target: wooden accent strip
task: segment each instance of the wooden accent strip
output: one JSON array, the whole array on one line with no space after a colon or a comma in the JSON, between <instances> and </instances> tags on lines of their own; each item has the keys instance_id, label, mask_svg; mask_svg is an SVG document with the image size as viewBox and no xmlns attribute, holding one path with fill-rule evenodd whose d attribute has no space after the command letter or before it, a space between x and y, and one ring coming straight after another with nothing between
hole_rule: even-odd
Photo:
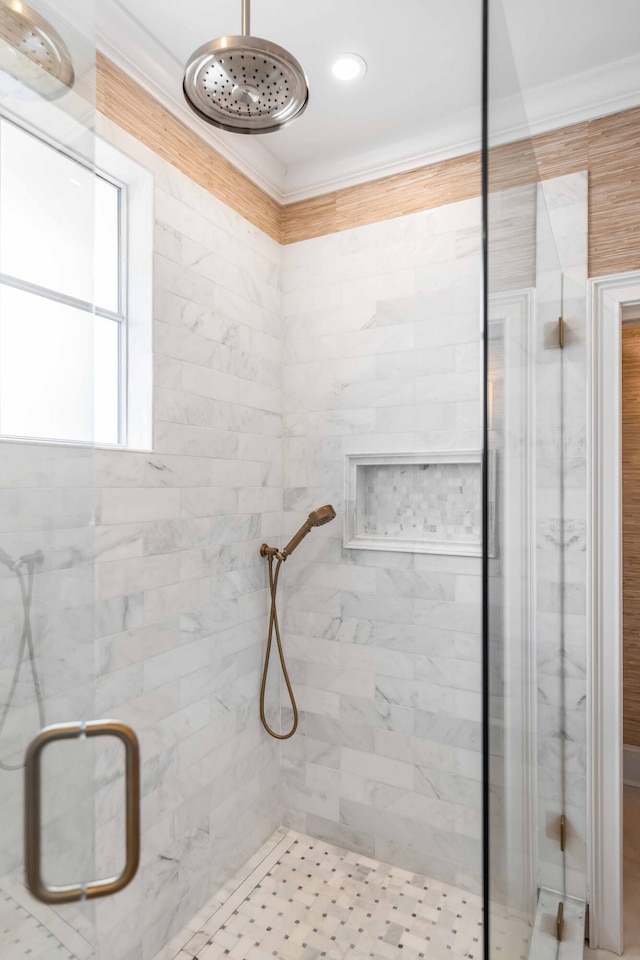
<instances>
[{"instance_id":1,"label":"wooden accent strip","mask_svg":"<svg viewBox=\"0 0 640 960\"><path fill-rule=\"evenodd\" d=\"M592 121L589 126L589 158L590 190L589 228L589 276L596 276L640 269L640 107Z\"/></svg>"},{"instance_id":2,"label":"wooden accent strip","mask_svg":"<svg viewBox=\"0 0 640 960\"><path fill-rule=\"evenodd\" d=\"M640 326L623 324L622 329L622 466L623 488L623 710L624 743L640 747Z\"/></svg>"},{"instance_id":3,"label":"wooden accent strip","mask_svg":"<svg viewBox=\"0 0 640 960\"><path fill-rule=\"evenodd\" d=\"M204 141L172 115L169 111L102 55L98 53L96 103L98 110L187 176L231 207L250 222L279 242L281 235L281 206L251 181Z\"/></svg>"},{"instance_id":4,"label":"wooden accent strip","mask_svg":"<svg viewBox=\"0 0 640 960\"><path fill-rule=\"evenodd\" d=\"M97 107L105 115L277 241L288 244L394 218L480 195L480 154L474 153L284 206L277 203L100 53L97 65ZM490 190L495 191L587 169L590 177L589 276L640 269L640 107L492 149L490 160Z\"/></svg>"},{"instance_id":5,"label":"wooden accent strip","mask_svg":"<svg viewBox=\"0 0 640 960\"><path fill-rule=\"evenodd\" d=\"M589 172L589 276L640 270L640 107L492 149L490 157L490 191L496 191L585 170ZM472 154L413 171L378 180L284 207L282 217L282 243L290 243L400 216L475 196L480 192L480 154Z\"/></svg>"},{"instance_id":6,"label":"wooden accent strip","mask_svg":"<svg viewBox=\"0 0 640 960\"><path fill-rule=\"evenodd\" d=\"M281 242L287 244L331 234L336 232L338 220L337 211L337 193L333 192L288 205L282 207L282 225Z\"/></svg>"},{"instance_id":7,"label":"wooden accent strip","mask_svg":"<svg viewBox=\"0 0 640 960\"><path fill-rule=\"evenodd\" d=\"M536 136L533 140L533 144L539 171L539 179L549 179L581 171L588 169L589 143L589 123L585 122Z\"/></svg>"},{"instance_id":8,"label":"wooden accent strip","mask_svg":"<svg viewBox=\"0 0 640 960\"><path fill-rule=\"evenodd\" d=\"M584 170L588 168L588 123L583 123L524 140L498 146L490 150L489 163L489 186L491 193Z\"/></svg>"},{"instance_id":9,"label":"wooden accent strip","mask_svg":"<svg viewBox=\"0 0 640 960\"><path fill-rule=\"evenodd\" d=\"M472 154L414 170L361 184L339 191L284 206L282 224L282 242L286 244L321 236L434 208L444 204L479 196L481 188L480 154Z\"/></svg>"}]
</instances>

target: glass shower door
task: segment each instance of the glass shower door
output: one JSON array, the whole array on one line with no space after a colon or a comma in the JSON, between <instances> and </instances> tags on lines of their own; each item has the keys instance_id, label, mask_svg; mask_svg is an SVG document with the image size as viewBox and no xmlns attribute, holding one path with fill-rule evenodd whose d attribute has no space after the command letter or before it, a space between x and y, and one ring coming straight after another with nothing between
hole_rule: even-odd
<instances>
[{"instance_id":1,"label":"glass shower door","mask_svg":"<svg viewBox=\"0 0 640 960\"><path fill-rule=\"evenodd\" d=\"M518 57L512 46L508 4L488 0L488 87L485 105L486 349L486 419L485 452L487 460L485 566L486 738L486 862L487 956L548 956L566 936L580 937L584 922L584 780L579 774L585 759L584 672L574 654L584 611L584 537L580 522L584 508L584 483L579 464L584 434L584 327L586 282L587 182L583 171L561 177L545 165L543 147L530 133L519 82Z\"/></svg>"},{"instance_id":2,"label":"glass shower door","mask_svg":"<svg viewBox=\"0 0 640 960\"><path fill-rule=\"evenodd\" d=\"M58 957L86 960L95 956L93 910L83 893L77 902L51 902L50 889L89 883L94 879L96 760L93 739L76 735L47 745L39 756L39 782L24 788L27 749L43 727L94 719L96 608L94 593L95 471L90 429L93 418L93 307L94 192L93 149L95 34L93 3L82 0L53 4L31 0L31 5L8 3L0 5L0 504L0 896L0 955L15 960ZM29 822L31 874L40 873L41 897L33 896L26 877L25 822Z\"/></svg>"}]
</instances>

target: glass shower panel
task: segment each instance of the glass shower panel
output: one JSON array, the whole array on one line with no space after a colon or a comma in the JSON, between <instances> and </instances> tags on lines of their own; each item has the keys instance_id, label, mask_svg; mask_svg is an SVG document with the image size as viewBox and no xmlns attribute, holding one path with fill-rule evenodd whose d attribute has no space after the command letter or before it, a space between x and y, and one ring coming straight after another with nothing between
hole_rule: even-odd
<instances>
[{"instance_id":1,"label":"glass shower panel","mask_svg":"<svg viewBox=\"0 0 640 960\"><path fill-rule=\"evenodd\" d=\"M564 452L576 408L567 414L567 370L580 309L567 301L567 289L579 279L561 244L568 205L585 217L574 219L574 230L586 237L586 186L582 174L558 177L545 168L538 141L530 135L506 13L500 0L490 0L488 42L488 95L485 107L487 267L487 301L485 315L487 417L485 447L487 457L485 571L486 600L488 780L486 784L489 822L486 886L488 914L488 956L540 956L561 931L567 895L580 896L572 880L572 859L580 855L571 830L580 818L567 797L567 756L575 754L579 720L571 708L576 691L567 675L567 601L580 604L567 587L567 537L571 536L565 489L571 473Z\"/></svg>"},{"instance_id":2,"label":"glass shower panel","mask_svg":"<svg viewBox=\"0 0 640 960\"><path fill-rule=\"evenodd\" d=\"M15 960L61 956L87 960L94 956L93 909L87 902L51 905L33 897L26 886L24 844L25 750L41 728L47 725L92 719L95 715L95 656L96 610L94 592L95 469L93 448L93 327L94 195L93 146L95 35L93 1L69 0L55 4L34 0L29 4L3 4L0 14L0 560L0 955ZM94 881L95 756L91 741L74 740L48 746L41 757L42 877L46 885L59 886Z\"/></svg>"}]
</instances>

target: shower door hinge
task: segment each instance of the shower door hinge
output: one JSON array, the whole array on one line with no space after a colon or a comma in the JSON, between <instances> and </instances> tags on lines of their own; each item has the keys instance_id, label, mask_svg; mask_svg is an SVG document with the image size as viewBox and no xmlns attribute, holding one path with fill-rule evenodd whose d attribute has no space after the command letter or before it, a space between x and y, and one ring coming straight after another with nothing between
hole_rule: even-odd
<instances>
[{"instance_id":1,"label":"shower door hinge","mask_svg":"<svg viewBox=\"0 0 640 960\"><path fill-rule=\"evenodd\" d=\"M560 316L558 319L558 344L560 349L564 349L565 343L565 324L564 317Z\"/></svg>"},{"instance_id":2,"label":"shower door hinge","mask_svg":"<svg viewBox=\"0 0 640 960\"><path fill-rule=\"evenodd\" d=\"M566 849L567 831L567 821L566 816L567 815L563 814L560 819L560 848L563 853Z\"/></svg>"},{"instance_id":3,"label":"shower door hinge","mask_svg":"<svg viewBox=\"0 0 640 960\"><path fill-rule=\"evenodd\" d=\"M558 905L556 920L556 937L559 942L563 940L564 924L564 905L561 900Z\"/></svg>"}]
</instances>

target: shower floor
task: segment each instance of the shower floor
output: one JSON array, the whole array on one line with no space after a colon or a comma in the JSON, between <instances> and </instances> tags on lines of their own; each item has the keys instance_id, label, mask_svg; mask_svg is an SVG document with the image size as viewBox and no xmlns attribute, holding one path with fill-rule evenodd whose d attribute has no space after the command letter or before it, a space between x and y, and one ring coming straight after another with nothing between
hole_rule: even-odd
<instances>
[{"instance_id":1,"label":"shower floor","mask_svg":"<svg viewBox=\"0 0 640 960\"><path fill-rule=\"evenodd\" d=\"M439 882L291 831L277 831L273 847L240 885L237 877L188 926L155 960L215 960L226 956L237 960L315 960L322 957L331 960L378 960L432 958L480 958L482 954L482 899L445 883Z\"/></svg>"},{"instance_id":2,"label":"shower floor","mask_svg":"<svg viewBox=\"0 0 640 960\"><path fill-rule=\"evenodd\" d=\"M90 933L90 922L75 914L73 926L52 909L33 900L21 882L14 877L8 876L0 879L0 957L10 960L76 960L89 960L94 956L92 944L85 934Z\"/></svg>"}]
</instances>

